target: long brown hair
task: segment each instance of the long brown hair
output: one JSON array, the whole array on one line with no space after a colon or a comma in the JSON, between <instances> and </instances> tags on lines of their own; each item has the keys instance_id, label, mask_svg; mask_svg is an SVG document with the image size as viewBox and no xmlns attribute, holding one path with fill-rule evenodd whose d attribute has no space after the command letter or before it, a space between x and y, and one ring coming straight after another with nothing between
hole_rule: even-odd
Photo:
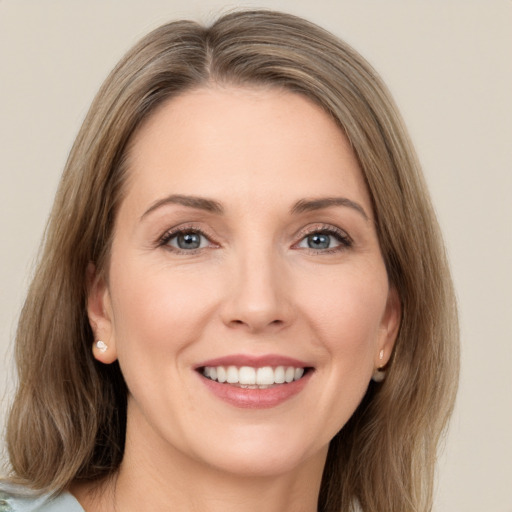
<instances>
[{"instance_id":1,"label":"long brown hair","mask_svg":"<svg viewBox=\"0 0 512 512\"><path fill-rule=\"evenodd\" d=\"M431 509L434 466L438 442L453 407L458 375L458 330L454 295L440 233L414 151L389 93L370 65L349 46L315 25L294 16L270 11L244 11L224 15L208 28L189 21L169 23L148 34L117 65L98 92L71 151L48 224L42 254L19 321L16 350L19 384L8 422L7 439L13 479L36 489L59 492L76 479L97 479L115 473L123 457L126 413L126 387L117 363L103 367L91 355L93 338L86 312L86 270L91 261L101 270L107 264L116 212L122 199L127 147L136 129L162 102L188 90L213 83L276 86L303 94L321 106L338 124L348 138L358 158L372 198L380 244L390 281L400 294L403 319L384 383L370 383L367 394L353 416L331 442L319 499L319 511L348 512L358 504L366 512L424 512Z\"/></svg>"}]
</instances>

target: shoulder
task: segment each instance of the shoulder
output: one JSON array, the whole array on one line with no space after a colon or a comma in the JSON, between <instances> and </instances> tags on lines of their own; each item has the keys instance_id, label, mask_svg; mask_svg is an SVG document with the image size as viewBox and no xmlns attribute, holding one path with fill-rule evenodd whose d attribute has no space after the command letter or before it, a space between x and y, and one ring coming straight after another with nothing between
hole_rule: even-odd
<instances>
[{"instance_id":1,"label":"shoulder","mask_svg":"<svg viewBox=\"0 0 512 512\"><path fill-rule=\"evenodd\" d=\"M35 494L34 491L24 487L7 484L0 482L0 512L85 512L77 501L70 493L65 492L56 496L48 494Z\"/></svg>"}]
</instances>

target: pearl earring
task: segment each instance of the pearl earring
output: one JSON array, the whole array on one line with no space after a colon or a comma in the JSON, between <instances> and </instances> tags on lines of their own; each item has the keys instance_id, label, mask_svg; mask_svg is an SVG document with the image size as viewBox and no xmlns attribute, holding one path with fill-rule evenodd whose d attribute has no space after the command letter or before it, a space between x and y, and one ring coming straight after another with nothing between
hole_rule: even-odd
<instances>
[{"instance_id":1,"label":"pearl earring","mask_svg":"<svg viewBox=\"0 0 512 512\"><path fill-rule=\"evenodd\" d=\"M381 382L385 379L386 373L381 367L376 369L372 377L372 381L379 383ZM384 350L379 351L379 360L383 361L384 355Z\"/></svg>"},{"instance_id":2,"label":"pearl earring","mask_svg":"<svg viewBox=\"0 0 512 512\"><path fill-rule=\"evenodd\" d=\"M105 353L107 351L108 347L103 341L99 340L96 343L96 347L101 353Z\"/></svg>"},{"instance_id":3,"label":"pearl earring","mask_svg":"<svg viewBox=\"0 0 512 512\"><path fill-rule=\"evenodd\" d=\"M378 369L377 369L372 376L372 380L377 383L378 383L382 382L385 378L386 372L382 370Z\"/></svg>"}]
</instances>

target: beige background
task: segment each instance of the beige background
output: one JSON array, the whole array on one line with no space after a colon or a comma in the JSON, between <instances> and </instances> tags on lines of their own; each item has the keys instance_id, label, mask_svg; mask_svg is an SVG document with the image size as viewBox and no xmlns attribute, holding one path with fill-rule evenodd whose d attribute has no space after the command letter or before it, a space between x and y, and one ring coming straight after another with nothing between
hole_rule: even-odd
<instances>
[{"instance_id":1,"label":"beige background","mask_svg":"<svg viewBox=\"0 0 512 512\"><path fill-rule=\"evenodd\" d=\"M0 0L0 323L0 396L5 395L0 408L2 422L15 376L12 367L12 341L17 317L56 185L68 151L90 101L104 77L125 50L150 29L170 19L189 17L206 22L221 10L236 6L265 6L296 13L321 24L347 40L373 64L388 83L405 118L418 151L445 235L460 303L463 353L461 386L456 412L440 463L435 511L444 512L512 512L512 105L512 0L359 1L355 0L285 0L227 3L221 0L60 0Z\"/></svg>"}]
</instances>

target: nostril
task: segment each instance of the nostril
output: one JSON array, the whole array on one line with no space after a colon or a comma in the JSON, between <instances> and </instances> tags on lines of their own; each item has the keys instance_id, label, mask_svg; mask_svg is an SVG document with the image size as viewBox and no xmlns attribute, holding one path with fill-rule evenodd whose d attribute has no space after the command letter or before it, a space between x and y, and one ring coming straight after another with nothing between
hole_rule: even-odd
<instances>
[{"instance_id":1,"label":"nostril","mask_svg":"<svg viewBox=\"0 0 512 512\"><path fill-rule=\"evenodd\" d=\"M269 321L265 321L264 319L256 319L247 320L247 321L239 319L232 319L229 323L230 326L235 328L238 327L245 327L251 330L258 330L266 328L279 328L285 325L285 321L281 319L277 319Z\"/></svg>"}]
</instances>

